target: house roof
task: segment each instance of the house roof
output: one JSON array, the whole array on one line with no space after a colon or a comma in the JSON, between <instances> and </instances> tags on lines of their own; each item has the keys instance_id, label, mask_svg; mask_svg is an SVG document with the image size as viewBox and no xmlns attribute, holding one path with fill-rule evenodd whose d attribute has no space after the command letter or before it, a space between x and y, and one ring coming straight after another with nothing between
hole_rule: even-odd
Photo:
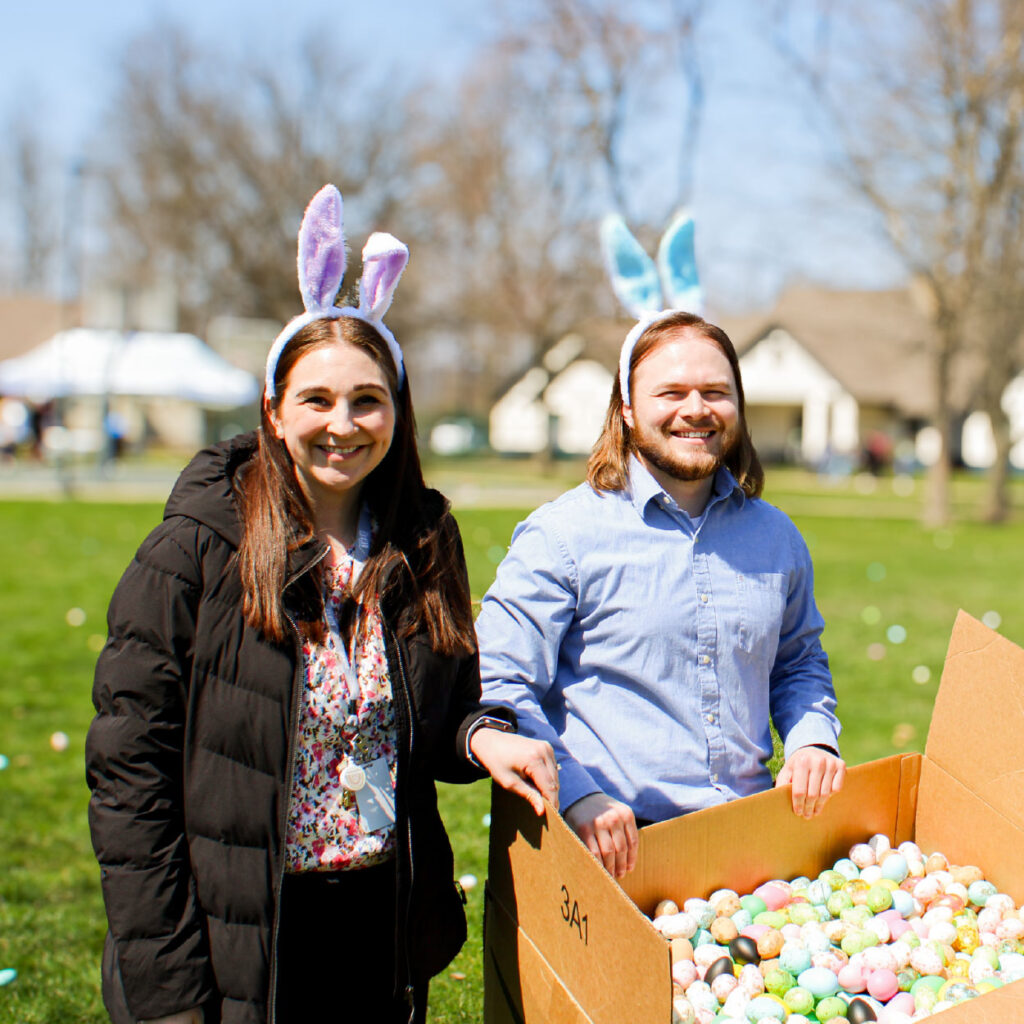
<instances>
[{"instance_id":1,"label":"house roof","mask_svg":"<svg viewBox=\"0 0 1024 1024\"><path fill-rule=\"evenodd\" d=\"M801 287L789 289L780 296L775 308L766 313L719 319L719 325L731 336L741 357L775 329L782 329L809 352L861 404L893 407L908 415L926 416L933 407L934 385L930 369L929 348L934 331L909 290L877 291L847 291Z\"/></svg>"},{"instance_id":2,"label":"house roof","mask_svg":"<svg viewBox=\"0 0 1024 1024\"><path fill-rule=\"evenodd\" d=\"M64 328L77 324L77 313L71 311L65 316L66 308L60 303L41 296L22 294L0 296L0 360L21 355L40 344Z\"/></svg>"},{"instance_id":3,"label":"house roof","mask_svg":"<svg viewBox=\"0 0 1024 1024\"><path fill-rule=\"evenodd\" d=\"M771 310L742 314L707 314L710 321L722 327L733 341L740 358L774 330L783 330L799 344L861 404L894 408L907 416L928 417L934 409L934 384L929 353L935 330L910 289L854 291L803 285L786 289ZM625 317L581 321L573 330L586 340L577 358L593 358L615 373L621 345L633 322ZM967 407L969 373L954 375L953 406Z\"/></svg>"}]
</instances>

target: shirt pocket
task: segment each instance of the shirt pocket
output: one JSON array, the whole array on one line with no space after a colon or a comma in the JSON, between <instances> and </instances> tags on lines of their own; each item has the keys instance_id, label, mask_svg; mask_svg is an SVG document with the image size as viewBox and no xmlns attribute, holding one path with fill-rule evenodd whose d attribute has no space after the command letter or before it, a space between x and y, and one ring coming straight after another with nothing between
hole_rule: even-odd
<instances>
[{"instance_id":1,"label":"shirt pocket","mask_svg":"<svg viewBox=\"0 0 1024 1024\"><path fill-rule=\"evenodd\" d=\"M765 662L766 671L770 671L777 649L783 621L788 590L788 574L772 572L744 572L737 576L740 613L738 643L741 650L752 657Z\"/></svg>"}]
</instances>

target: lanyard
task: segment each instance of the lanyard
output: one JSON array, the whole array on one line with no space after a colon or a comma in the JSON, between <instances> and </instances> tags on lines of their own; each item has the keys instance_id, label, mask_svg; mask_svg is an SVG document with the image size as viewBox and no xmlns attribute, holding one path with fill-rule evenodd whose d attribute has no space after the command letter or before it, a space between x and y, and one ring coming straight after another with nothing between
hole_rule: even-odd
<instances>
[{"instance_id":1,"label":"lanyard","mask_svg":"<svg viewBox=\"0 0 1024 1024\"><path fill-rule=\"evenodd\" d=\"M349 696L350 715L354 713L360 692L355 654L355 647L358 630L354 628L347 647L332 602L329 597L324 602L326 618L335 651L341 662ZM358 572L368 557L372 541L373 527L372 518L368 506L364 503L361 508L355 544L346 554L352 563L351 569L350 586L354 585L358 577Z\"/></svg>"}]
</instances>

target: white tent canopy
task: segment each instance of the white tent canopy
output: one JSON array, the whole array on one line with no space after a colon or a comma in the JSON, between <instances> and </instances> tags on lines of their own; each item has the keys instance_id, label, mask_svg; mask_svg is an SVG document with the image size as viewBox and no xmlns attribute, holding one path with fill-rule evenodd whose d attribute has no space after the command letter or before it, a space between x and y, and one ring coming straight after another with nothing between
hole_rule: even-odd
<instances>
[{"instance_id":1,"label":"white tent canopy","mask_svg":"<svg viewBox=\"0 0 1024 1024\"><path fill-rule=\"evenodd\" d=\"M78 396L127 396L141 398L178 398L207 407L232 408L250 403L259 396L259 383L253 375L232 365L193 335L181 333L127 332L79 328L63 331L24 355L0 362L0 393L39 400Z\"/></svg>"}]
</instances>

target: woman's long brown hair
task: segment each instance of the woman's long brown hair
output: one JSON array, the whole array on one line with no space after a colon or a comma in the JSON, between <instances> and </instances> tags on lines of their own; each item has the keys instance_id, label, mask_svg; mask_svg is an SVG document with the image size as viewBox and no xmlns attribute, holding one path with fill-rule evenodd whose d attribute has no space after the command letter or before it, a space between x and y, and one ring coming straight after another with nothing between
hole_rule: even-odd
<instances>
[{"instance_id":1,"label":"woman's long brown hair","mask_svg":"<svg viewBox=\"0 0 1024 1024\"><path fill-rule=\"evenodd\" d=\"M396 366L384 341L372 326L352 316L317 321L301 329L282 353L275 373L275 406L286 389L291 369L305 353L329 344L349 343L367 353L384 370L396 411L395 431L388 453L362 484L361 499L367 503L378 524L370 554L352 593L351 607L377 602L400 609L395 625L401 637L425 630L432 649L443 654L464 654L476 649L469 590L457 527L444 501L424 484L416 439L415 425L408 381L399 387ZM237 554L244 595L244 614L249 624L277 642L286 639L288 622L283 602L290 553L315 538L312 509L298 485L292 460L283 442L276 435L264 407L256 454L235 482L244 534ZM322 584L322 575L313 569L314 581Z\"/></svg>"}]
</instances>

